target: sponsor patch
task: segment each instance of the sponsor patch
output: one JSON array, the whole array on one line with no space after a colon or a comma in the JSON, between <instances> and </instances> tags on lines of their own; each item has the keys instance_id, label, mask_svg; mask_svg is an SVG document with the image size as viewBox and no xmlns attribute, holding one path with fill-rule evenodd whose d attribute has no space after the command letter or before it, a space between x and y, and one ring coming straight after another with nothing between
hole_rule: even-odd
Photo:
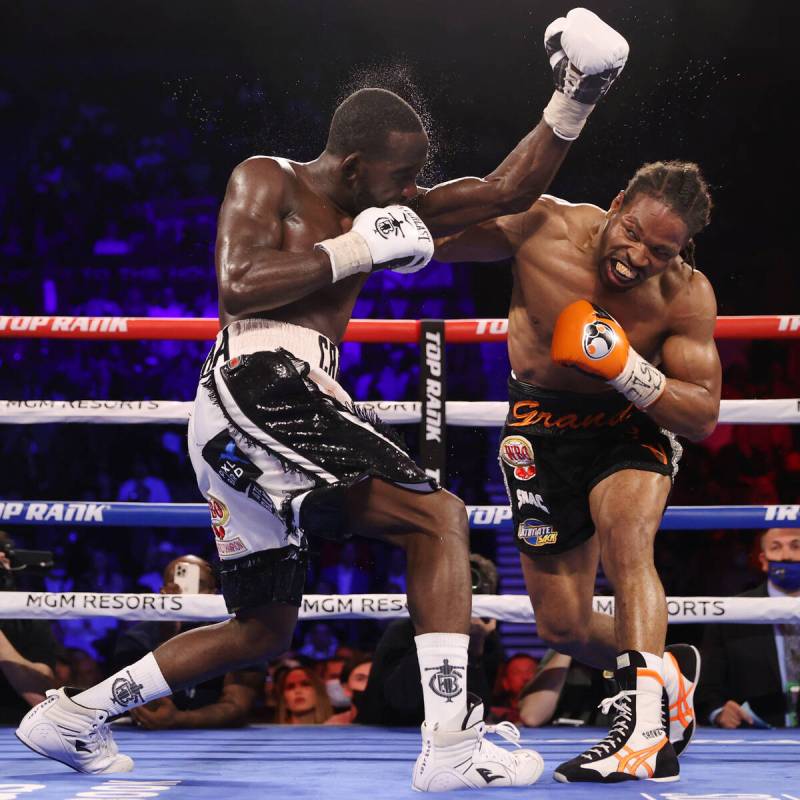
<instances>
[{"instance_id":1,"label":"sponsor patch","mask_svg":"<svg viewBox=\"0 0 800 800\"><path fill-rule=\"evenodd\" d=\"M514 476L517 480L526 481L531 479L536 476L537 470L535 465L531 465L527 466L514 468Z\"/></svg>"},{"instance_id":2,"label":"sponsor patch","mask_svg":"<svg viewBox=\"0 0 800 800\"><path fill-rule=\"evenodd\" d=\"M216 544L219 556L223 558L226 557L239 554L247 551L247 547L240 537L234 537L233 539L224 541L217 539Z\"/></svg>"},{"instance_id":3,"label":"sponsor patch","mask_svg":"<svg viewBox=\"0 0 800 800\"><path fill-rule=\"evenodd\" d=\"M607 324L599 320L585 326L583 340L583 349L588 358L595 360L601 359L607 356L613 349L617 340L616 332Z\"/></svg>"},{"instance_id":4,"label":"sponsor patch","mask_svg":"<svg viewBox=\"0 0 800 800\"><path fill-rule=\"evenodd\" d=\"M216 473L228 486L246 495L271 513L276 515L276 509L274 503L267 492L257 484L257 479L262 475L262 471L258 468L236 444L227 431L223 430L206 443L202 452L203 457Z\"/></svg>"},{"instance_id":5,"label":"sponsor patch","mask_svg":"<svg viewBox=\"0 0 800 800\"><path fill-rule=\"evenodd\" d=\"M208 502L211 518L212 531L217 539L222 540L225 536L225 526L230 522L230 513L228 508L224 502L213 495L209 493L208 498Z\"/></svg>"},{"instance_id":6,"label":"sponsor patch","mask_svg":"<svg viewBox=\"0 0 800 800\"><path fill-rule=\"evenodd\" d=\"M221 479L228 485L240 492L246 492L251 482L256 480L263 472L254 465L238 447L227 431L223 430L206 443L202 451L203 457Z\"/></svg>"},{"instance_id":7,"label":"sponsor patch","mask_svg":"<svg viewBox=\"0 0 800 800\"><path fill-rule=\"evenodd\" d=\"M517 535L519 539L525 542L528 546L537 547L556 543L558 536L558 531L551 526L535 518L528 518L519 524Z\"/></svg>"},{"instance_id":8,"label":"sponsor patch","mask_svg":"<svg viewBox=\"0 0 800 800\"><path fill-rule=\"evenodd\" d=\"M500 444L500 455L502 460L507 464L513 467L534 467L534 456L532 447L530 443L525 437L517 435L504 437Z\"/></svg>"}]
</instances>

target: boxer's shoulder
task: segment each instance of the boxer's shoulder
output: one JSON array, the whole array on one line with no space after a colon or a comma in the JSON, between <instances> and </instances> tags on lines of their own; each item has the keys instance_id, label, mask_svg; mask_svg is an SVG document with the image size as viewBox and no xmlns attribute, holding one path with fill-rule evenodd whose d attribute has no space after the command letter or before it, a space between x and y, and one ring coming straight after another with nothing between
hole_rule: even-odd
<instances>
[{"instance_id":1,"label":"boxer's shoulder","mask_svg":"<svg viewBox=\"0 0 800 800\"><path fill-rule=\"evenodd\" d=\"M711 321L716 318L717 307L714 290L708 278L700 271L680 259L676 260L660 277L660 289L667 306L667 316L677 323L681 322L696 321L706 317Z\"/></svg>"},{"instance_id":2,"label":"boxer's shoulder","mask_svg":"<svg viewBox=\"0 0 800 800\"><path fill-rule=\"evenodd\" d=\"M242 203L251 208L262 206L282 209L293 204L300 185L297 169L300 165L283 158L258 155L245 159L234 168L229 179L226 194L226 202L236 204Z\"/></svg>"},{"instance_id":3,"label":"boxer's shoulder","mask_svg":"<svg viewBox=\"0 0 800 800\"><path fill-rule=\"evenodd\" d=\"M596 206L589 204L575 204L554 196L545 194L539 197L526 212L498 219L498 224L507 234L511 234L520 244L535 236L556 239L574 238L577 228L587 228L601 219L604 212Z\"/></svg>"}]
</instances>

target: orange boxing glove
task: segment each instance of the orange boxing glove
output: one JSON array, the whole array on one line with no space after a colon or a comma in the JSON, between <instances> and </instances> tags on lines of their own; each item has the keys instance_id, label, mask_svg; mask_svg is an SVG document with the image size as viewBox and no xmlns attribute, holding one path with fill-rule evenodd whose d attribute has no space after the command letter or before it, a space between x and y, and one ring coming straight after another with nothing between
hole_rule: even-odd
<instances>
[{"instance_id":1,"label":"orange boxing glove","mask_svg":"<svg viewBox=\"0 0 800 800\"><path fill-rule=\"evenodd\" d=\"M603 378L640 409L647 408L660 397L666 386L666 376L635 351L630 345L624 330L614 318L601 308L585 300L578 300L567 306L560 314L556 322L551 343L551 357L558 364L575 367L586 373Z\"/></svg>"}]
</instances>

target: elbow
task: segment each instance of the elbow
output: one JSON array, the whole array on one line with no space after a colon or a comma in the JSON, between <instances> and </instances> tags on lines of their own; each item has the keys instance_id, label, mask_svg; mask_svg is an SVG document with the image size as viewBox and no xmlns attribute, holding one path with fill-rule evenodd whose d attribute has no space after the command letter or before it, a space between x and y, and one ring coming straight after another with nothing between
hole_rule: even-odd
<instances>
[{"instance_id":1,"label":"elbow","mask_svg":"<svg viewBox=\"0 0 800 800\"><path fill-rule=\"evenodd\" d=\"M519 713L519 719L522 725L526 727L541 727L549 722L549 718L539 706L539 703L533 702L526 703L523 701L520 706Z\"/></svg>"},{"instance_id":2,"label":"elbow","mask_svg":"<svg viewBox=\"0 0 800 800\"><path fill-rule=\"evenodd\" d=\"M528 210L533 203L538 199L541 193L523 190L519 187L512 186L502 188L497 201L497 205L500 215L509 215L523 213Z\"/></svg>"},{"instance_id":3,"label":"elbow","mask_svg":"<svg viewBox=\"0 0 800 800\"><path fill-rule=\"evenodd\" d=\"M236 317L244 314L251 310L250 303L252 300L252 293L246 285L240 281L233 280L221 283L219 292L220 304L223 311L228 315L232 317Z\"/></svg>"},{"instance_id":4,"label":"elbow","mask_svg":"<svg viewBox=\"0 0 800 800\"><path fill-rule=\"evenodd\" d=\"M699 419L693 429L685 434L686 438L693 442L699 442L709 437L715 431L718 420L718 409L712 414L706 415L703 419Z\"/></svg>"}]
</instances>

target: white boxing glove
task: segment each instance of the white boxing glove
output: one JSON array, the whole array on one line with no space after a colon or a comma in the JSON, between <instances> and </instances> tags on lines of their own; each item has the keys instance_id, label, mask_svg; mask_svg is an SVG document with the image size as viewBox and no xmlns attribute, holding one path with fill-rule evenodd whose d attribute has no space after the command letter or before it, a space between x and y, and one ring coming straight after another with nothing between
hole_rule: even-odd
<instances>
[{"instance_id":1,"label":"white boxing glove","mask_svg":"<svg viewBox=\"0 0 800 800\"><path fill-rule=\"evenodd\" d=\"M546 122L561 139L574 140L578 136L595 104L608 90L625 65L630 48L624 37L604 22L594 13L582 8L570 10L567 15L552 22L545 31L545 47L553 72L556 90L543 115Z\"/></svg>"},{"instance_id":2,"label":"white boxing glove","mask_svg":"<svg viewBox=\"0 0 800 800\"><path fill-rule=\"evenodd\" d=\"M351 232L317 243L313 246L323 250L329 255L334 283L354 274L386 269L402 273L413 273L424 267L433 256L434 245L432 236L418 215L409 208L401 205L393 205L383 208L368 208L354 218Z\"/></svg>"}]
</instances>

